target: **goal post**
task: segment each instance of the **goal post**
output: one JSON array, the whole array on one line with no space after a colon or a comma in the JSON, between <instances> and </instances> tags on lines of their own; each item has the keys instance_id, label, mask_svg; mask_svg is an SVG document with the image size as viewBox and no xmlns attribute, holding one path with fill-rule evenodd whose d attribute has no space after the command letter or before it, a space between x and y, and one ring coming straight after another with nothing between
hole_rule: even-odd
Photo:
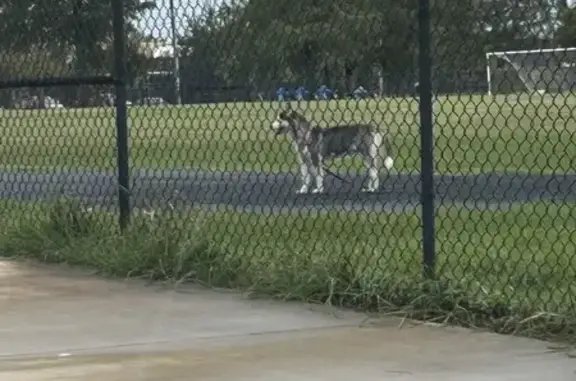
<instances>
[{"instance_id":1,"label":"goal post","mask_svg":"<svg viewBox=\"0 0 576 381\"><path fill-rule=\"evenodd\" d=\"M517 92L526 91L539 94L570 91L576 91L576 47L568 48L542 49L486 52L486 70L488 94Z\"/></svg>"}]
</instances>

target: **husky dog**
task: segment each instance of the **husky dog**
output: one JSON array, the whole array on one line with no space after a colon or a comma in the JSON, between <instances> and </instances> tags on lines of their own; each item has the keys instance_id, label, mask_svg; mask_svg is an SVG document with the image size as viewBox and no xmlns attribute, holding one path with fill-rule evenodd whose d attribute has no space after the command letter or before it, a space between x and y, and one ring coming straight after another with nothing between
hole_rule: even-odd
<instances>
[{"instance_id":1,"label":"husky dog","mask_svg":"<svg viewBox=\"0 0 576 381\"><path fill-rule=\"evenodd\" d=\"M350 155L359 155L363 157L367 167L369 183L367 188L362 189L366 192L376 192L380 184L380 172L382 165L388 170L392 168L394 163L391 146L388 136L383 132L379 131L375 126L368 124L339 125L326 129L311 125L306 118L289 107L279 112L271 127L277 136L284 134L289 136L299 159L302 185L298 193L309 193L313 177L315 181L315 188L311 193L322 193L324 189L324 178L325 174L324 163L325 159Z\"/></svg>"}]
</instances>

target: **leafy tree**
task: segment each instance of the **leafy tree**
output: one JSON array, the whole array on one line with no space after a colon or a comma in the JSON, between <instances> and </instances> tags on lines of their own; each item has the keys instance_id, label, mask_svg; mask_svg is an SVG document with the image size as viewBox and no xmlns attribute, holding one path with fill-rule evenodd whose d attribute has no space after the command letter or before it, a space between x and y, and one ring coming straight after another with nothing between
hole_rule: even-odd
<instances>
[{"instance_id":1,"label":"leafy tree","mask_svg":"<svg viewBox=\"0 0 576 381\"><path fill-rule=\"evenodd\" d=\"M485 50L514 50L552 47L552 39L556 26L555 14L558 9L553 0L488 0L480 3L479 12L483 29L486 33Z\"/></svg>"},{"instance_id":2,"label":"leafy tree","mask_svg":"<svg viewBox=\"0 0 576 381\"><path fill-rule=\"evenodd\" d=\"M43 58L35 57L32 62L48 61L50 56L54 56L55 52L66 57L70 64L66 73L58 73L59 75L82 76L109 73L111 68L110 51L113 37L112 12L110 1L106 0L46 0L40 2L36 0L3 0L0 10L0 33L10 38L3 38L0 45L4 57L12 55L39 55ZM124 0L127 31L130 36L135 32L132 22L143 12L156 6L152 1ZM132 60L138 56L134 44L129 43L128 55ZM87 92L79 90L80 103L87 103ZM47 70L44 75L54 74ZM139 64L131 64L132 68Z\"/></svg>"},{"instance_id":3,"label":"leafy tree","mask_svg":"<svg viewBox=\"0 0 576 381\"><path fill-rule=\"evenodd\" d=\"M206 19L191 25L188 38L183 41L191 57L195 54L211 63L210 67L217 67L217 75L228 83L243 82L259 88L268 88L274 83L299 83L310 86L331 80L347 80L347 87L353 87L358 80L365 80L373 67L378 66L386 70L405 70L412 67L414 50L412 20L414 11L399 1L391 0L382 1L370 0L343 1L321 0L310 3L277 0L273 2L265 0L251 0L233 7L225 6L211 12Z\"/></svg>"},{"instance_id":4,"label":"leafy tree","mask_svg":"<svg viewBox=\"0 0 576 381\"><path fill-rule=\"evenodd\" d=\"M576 8L570 8L564 5L560 7L560 12L559 16L560 26L557 31L556 38L557 43L562 47L576 47Z\"/></svg>"}]
</instances>

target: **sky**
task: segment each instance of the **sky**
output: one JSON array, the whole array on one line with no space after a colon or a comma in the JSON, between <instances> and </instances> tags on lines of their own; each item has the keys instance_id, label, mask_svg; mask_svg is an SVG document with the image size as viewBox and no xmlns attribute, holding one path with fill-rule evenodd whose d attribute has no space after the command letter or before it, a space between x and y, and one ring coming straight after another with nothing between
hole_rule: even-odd
<instances>
[{"instance_id":1,"label":"sky","mask_svg":"<svg viewBox=\"0 0 576 381\"><path fill-rule=\"evenodd\" d=\"M155 0L158 7L154 10L146 12L137 23L138 28L147 35L150 35L157 38L171 38L170 7L170 0ZM182 35L189 19L195 16L201 15L204 9L221 3L226 0L173 0L176 17L175 23L177 34Z\"/></svg>"}]
</instances>

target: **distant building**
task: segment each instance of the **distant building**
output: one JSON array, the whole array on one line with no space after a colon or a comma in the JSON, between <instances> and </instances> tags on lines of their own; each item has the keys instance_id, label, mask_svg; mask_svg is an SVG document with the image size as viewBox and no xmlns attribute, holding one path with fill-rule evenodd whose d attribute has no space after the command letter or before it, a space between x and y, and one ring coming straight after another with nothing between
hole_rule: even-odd
<instances>
[{"instance_id":1,"label":"distant building","mask_svg":"<svg viewBox=\"0 0 576 381\"><path fill-rule=\"evenodd\" d=\"M132 97L137 98L158 97L169 100L171 102L175 101L175 87L173 74L174 66L174 49L171 43L161 39L148 39L140 43L140 53L150 59L149 68L143 82L139 84L140 89L134 89L136 93Z\"/></svg>"},{"instance_id":2,"label":"distant building","mask_svg":"<svg viewBox=\"0 0 576 381\"><path fill-rule=\"evenodd\" d=\"M144 54L146 57L155 59L168 58L174 58L174 50L172 44L167 42L163 40L153 39L149 39L146 41L142 41L140 44L140 53Z\"/></svg>"}]
</instances>

